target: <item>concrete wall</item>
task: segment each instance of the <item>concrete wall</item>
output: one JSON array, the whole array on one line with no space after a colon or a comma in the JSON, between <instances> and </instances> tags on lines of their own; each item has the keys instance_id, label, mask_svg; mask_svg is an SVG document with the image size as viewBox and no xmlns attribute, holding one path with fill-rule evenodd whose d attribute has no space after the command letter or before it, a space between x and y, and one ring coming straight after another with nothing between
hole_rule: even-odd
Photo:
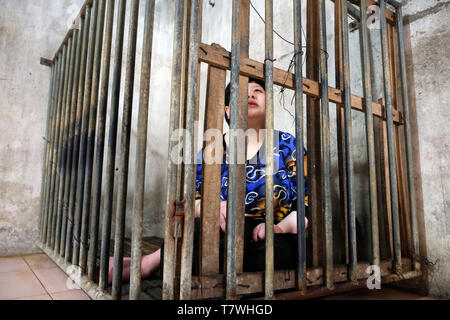
<instances>
[{"instance_id":1,"label":"concrete wall","mask_svg":"<svg viewBox=\"0 0 450 320\"><path fill-rule=\"evenodd\" d=\"M409 38L407 52L408 76L410 88L410 98L413 110L413 114L417 122L413 123L414 134L413 139L417 156L415 160L416 176L416 185L419 191L418 200L421 226L421 255L427 256L431 263L427 267L430 292L435 295L450 297L450 181L449 177L450 167L450 139L448 132L450 121L448 114L450 103L450 54L450 1L426 0L428 1L405 1L405 36Z\"/></svg>"},{"instance_id":2,"label":"concrete wall","mask_svg":"<svg viewBox=\"0 0 450 320\"><path fill-rule=\"evenodd\" d=\"M21 0L17 1L1 0L0 5L0 200L0 255L27 253L36 251L37 228L40 196L41 177L44 141L47 113L47 101L50 76L50 68L39 65L40 57L52 58L68 28L69 17L73 14L71 5L81 5L83 0L67 0L57 1L41 0L35 1Z\"/></svg>"},{"instance_id":3,"label":"concrete wall","mask_svg":"<svg viewBox=\"0 0 450 320\"><path fill-rule=\"evenodd\" d=\"M0 255L34 252L36 248L34 244L38 235L37 226L39 207L42 165L48 89L50 69L39 65L39 57L52 57L66 32L69 19L81 6L82 0L53 1L49 0L29 1L0 0L0 116ZM406 1L407 26L406 31L411 38L408 54L412 107L417 110L415 145L420 155L416 162L419 189L418 202L424 218L422 222L423 254L427 248L430 259L438 260L438 271L431 280L432 293L448 296L450 272L443 267L448 260L448 203L448 170L449 138L442 132L448 123L448 117L443 117L448 101L449 82L445 72L449 68L445 54L448 49L448 2L430 1ZM170 97L174 1L156 1L155 29L150 103L149 136L147 151L145 217L144 223L145 236L163 236ZM364 115L353 111L353 139L355 151L356 199L356 211L363 230L368 228L369 209ZM218 43L229 51L231 46L231 1L204 1L203 43ZM135 88L128 191L126 232L129 237L134 189L134 171L137 113L142 42L144 1L141 1ZM284 98L276 87L275 103L276 107L275 128L294 133L292 93L286 92ZM274 1L275 29L285 38L292 41L293 34L292 18L285 13L292 12L292 3L288 1ZM252 9L251 11L250 58L264 61L264 24ZM352 92L361 96L362 90L358 31L350 34ZM337 207L339 196L337 173L336 121L335 106L330 105L332 147L333 207ZM327 2L327 18L330 86L335 86L333 7L332 2ZM293 55L293 46L275 36L275 66L286 70ZM374 99L380 98L382 94L379 63L374 62ZM206 70L202 66L201 115L204 111ZM253 0L256 9L264 16L264 1ZM338 222L335 218L335 240L338 245ZM371 32L372 42L378 43L376 30ZM342 246L336 245L336 256L342 256ZM375 61L379 61L381 55L375 50L373 54ZM367 248L368 243L358 244ZM306 25L305 13L302 24Z\"/></svg>"}]
</instances>

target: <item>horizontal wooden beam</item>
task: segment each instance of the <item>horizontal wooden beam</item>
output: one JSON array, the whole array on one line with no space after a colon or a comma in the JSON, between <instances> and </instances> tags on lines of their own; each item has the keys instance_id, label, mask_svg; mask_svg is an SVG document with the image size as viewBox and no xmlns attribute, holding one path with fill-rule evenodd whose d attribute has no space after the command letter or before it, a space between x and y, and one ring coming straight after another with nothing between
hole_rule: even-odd
<instances>
[{"instance_id":1,"label":"horizontal wooden beam","mask_svg":"<svg viewBox=\"0 0 450 320\"><path fill-rule=\"evenodd\" d=\"M231 55L227 50L216 44L208 45L201 43L199 51L199 61L214 66L221 69L230 70L231 66ZM241 58L241 75L262 80L265 80L264 68L264 64L260 62L247 58ZM274 84L280 86L293 90L295 89L295 74L274 67ZM314 97L320 98L320 86L318 82L310 79L303 78L304 94ZM329 86L329 101L339 105L343 104L343 91ZM365 106L364 98L352 94L351 99L352 108L365 113ZM372 106L374 115L385 120L384 109L383 105L374 102ZM398 110L393 111L394 122L397 124L403 124L403 119L402 115Z\"/></svg>"},{"instance_id":2,"label":"horizontal wooden beam","mask_svg":"<svg viewBox=\"0 0 450 320\"><path fill-rule=\"evenodd\" d=\"M192 299L198 299L219 298L225 296L224 278L222 274L215 276L201 276L192 278ZM237 294L241 295L264 292L264 272L254 272L252 273L243 273L237 275ZM274 290L292 289L296 288L296 275L294 270L274 271ZM307 270L307 287L323 286L324 282L323 269L320 267ZM333 277L335 283L343 283L348 281L348 269L346 265L335 266ZM382 261L380 267L381 277L388 277L396 274L392 270L392 261ZM370 276L365 272L370 265L369 263L358 263L356 273L358 280L364 280ZM402 258L403 273L412 270L412 261L408 258Z\"/></svg>"}]
</instances>

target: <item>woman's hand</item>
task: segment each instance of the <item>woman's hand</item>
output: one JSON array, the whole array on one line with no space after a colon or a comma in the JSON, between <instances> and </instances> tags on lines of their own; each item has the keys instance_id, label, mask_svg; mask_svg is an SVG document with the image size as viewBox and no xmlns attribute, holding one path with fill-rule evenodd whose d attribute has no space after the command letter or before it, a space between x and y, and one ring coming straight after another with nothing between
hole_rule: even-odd
<instances>
[{"instance_id":1,"label":"woman's hand","mask_svg":"<svg viewBox=\"0 0 450 320\"><path fill-rule=\"evenodd\" d=\"M253 230L252 234L252 238L254 242L257 242L265 239L265 227L266 229L265 223L260 223L260 224L256 226ZM285 233L281 227L277 225L274 225L274 233L277 234L281 233Z\"/></svg>"},{"instance_id":2,"label":"woman's hand","mask_svg":"<svg viewBox=\"0 0 450 320\"><path fill-rule=\"evenodd\" d=\"M220 226L223 232L227 231L226 230L226 226L227 208L227 201L222 201L220 204Z\"/></svg>"}]
</instances>

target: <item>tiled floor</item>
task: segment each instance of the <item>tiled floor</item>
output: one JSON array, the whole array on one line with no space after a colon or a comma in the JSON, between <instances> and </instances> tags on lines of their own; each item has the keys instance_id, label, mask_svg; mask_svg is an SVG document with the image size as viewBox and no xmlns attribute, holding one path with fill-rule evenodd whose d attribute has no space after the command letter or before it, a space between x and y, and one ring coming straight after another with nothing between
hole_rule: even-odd
<instances>
[{"instance_id":1,"label":"tiled floor","mask_svg":"<svg viewBox=\"0 0 450 320\"><path fill-rule=\"evenodd\" d=\"M73 284L67 276L52 260L43 254L38 254L10 257L0 257L0 300L90 300L89 296L79 289L73 289Z\"/></svg>"}]
</instances>

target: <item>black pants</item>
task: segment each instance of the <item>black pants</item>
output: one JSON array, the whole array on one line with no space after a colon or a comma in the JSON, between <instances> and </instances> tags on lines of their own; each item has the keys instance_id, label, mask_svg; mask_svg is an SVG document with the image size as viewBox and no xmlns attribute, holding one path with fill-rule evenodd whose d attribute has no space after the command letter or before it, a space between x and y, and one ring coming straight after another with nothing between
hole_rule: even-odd
<instances>
[{"instance_id":1,"label":"black pants","mask_svg":"<svg viewBox=\"0 0 450 320\"><path fill-rule=\"evenodd\" d=\"M252 231L261 221L247 217L245 220L244 247L244 272L265 271L265 240L254 242L252 238ZM297 265L297 235L293 234L274 234L274 269L294 269ZM196 217L195 222L194 240L193 261L193 275L198 275L200 267L199 260L199 249L200 219ZM221 229L220 234L220 248L219 259L220 273L223 273L224 261L224 251L226 240L225 234ZM163 273L164 249L164 244L161 249L161 258L160 277Z\"/></svg>"}]
</instances>

